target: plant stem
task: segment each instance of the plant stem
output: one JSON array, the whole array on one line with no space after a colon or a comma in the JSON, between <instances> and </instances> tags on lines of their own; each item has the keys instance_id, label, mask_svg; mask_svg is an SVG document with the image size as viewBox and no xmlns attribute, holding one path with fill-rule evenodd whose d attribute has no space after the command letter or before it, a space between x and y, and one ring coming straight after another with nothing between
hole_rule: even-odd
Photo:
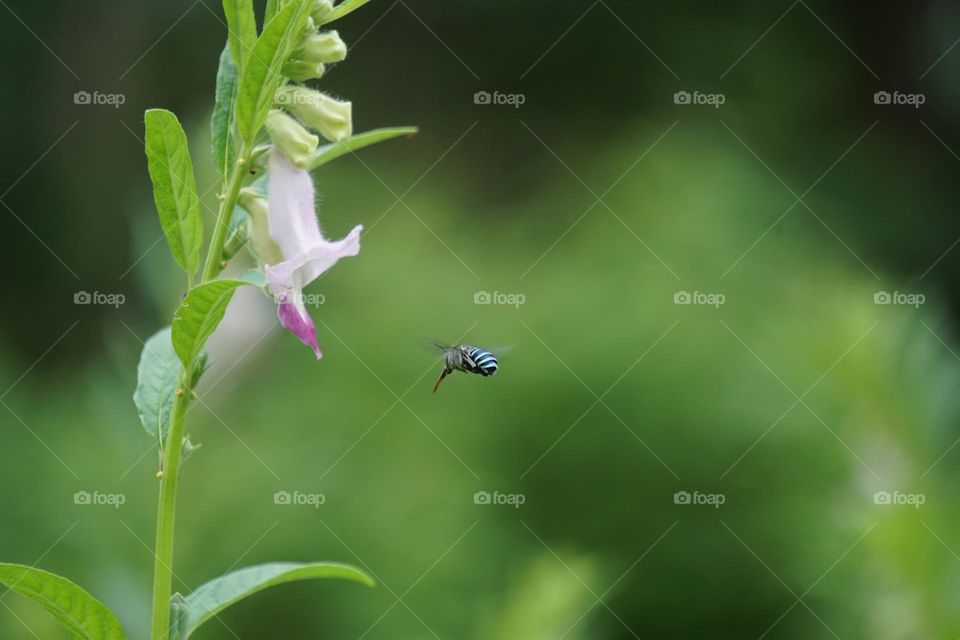
<instances>
[{"instance_id":1,"label":"plant stem","mask_svg":"<svg viewBox=\"0 0 960 640\"><path fill-rule=\"evenodd\" d=\"M178 391L174 401L166 447L163 457L163 463L158 510L158 519L155 549L151 640L168 640L170 621L170 602L172 586L172 578L174 527L176 496L186 411L191 391L188 383L191 377L186 370L181 369L178 384Z\"/></svg>"},{"instance_id":2,"label":"plant stem","mask_svg":"<svg viewBox=\"0 0 960 640\"><path fill-rule=\"evenodd\" d=\"M223 247L230 222L243 181L248 169L249 155L245 148L240 151L238 160L234 167L219 211L211 241L206 258L201 283L211 280L217 276L221 269L221 262Z\"/></svg>"},{"instance_id":3,"label":"plant stem","mask_svg":"<svg viewBox=\"0 0 960 640\"><path fill-rule=\"evenodd\" d=\"M177 490L185 424L185 416L192 391L190 387L194 365L181 368L170 421L170 425L163 456L162 472L158 508L153 589L151 640L168 640L170 636L170 605L173 575L174 526ZM221 204L200 282L204 283L216 278L220 271L223 246L231 217L246 173L249 160L247 150L243 149L227 183L227 189ZM192 287L192 275L188 283Z\"/></svg>"}]
</instances>

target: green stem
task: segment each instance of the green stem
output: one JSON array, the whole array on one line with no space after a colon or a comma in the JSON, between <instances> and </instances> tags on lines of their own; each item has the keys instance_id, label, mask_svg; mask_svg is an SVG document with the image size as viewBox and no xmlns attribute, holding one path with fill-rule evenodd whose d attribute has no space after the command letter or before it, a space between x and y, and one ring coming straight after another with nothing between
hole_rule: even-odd
<instances>
[{"instance_id":1,"label":"green stem","mask_svg":"<svg viewBox=\"0 0 960 640\"><path fill-rule=\"evenodd\" d=\"M224 199L221 204L205 263L201 282L206 282L215 278L221 270L222 252L233 211L246 174L249 161L249 154L245 148L241 151L228 183Z\"/></svg>"},{"instance_id":2,"label":"green stem","mask_svg":"<svg viewBox=\"0 0 960 640\"><path fill-rule=\"evenodd\" d=\"M173 577L174 526L177 490L185 424L185 416L192 391L190 385L193 375L193 365L181 369L178 380L178 391L174 402L163 459L156 534L152 613L151 640L169 640L170 606ZM217 277L220 271L223 247L232 214L247 171L249 160L247 150L243 149L227 183L226 192L221 204L200 282L204 283Z\"/></svg>"},{"instance_id":3,"label":"green stem","mask_svg":"<svg viewBox=\"0 0 960 640\"><path fill-rule=\"evenodd\" d=\"M168 640L169 636L172 579L174 527L176 497L186 412L191 391L188 384L190 377L189 372L181 369L178 384L178 388L173 407L166 449L163 454L163 462L158 511L158 519L155 549L151 640Z\"/></svg>"}]
</instances>

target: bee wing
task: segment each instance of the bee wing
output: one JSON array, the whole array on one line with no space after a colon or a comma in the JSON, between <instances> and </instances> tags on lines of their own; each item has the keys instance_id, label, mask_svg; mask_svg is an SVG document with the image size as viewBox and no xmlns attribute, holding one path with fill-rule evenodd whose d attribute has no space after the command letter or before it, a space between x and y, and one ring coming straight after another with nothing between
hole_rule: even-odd
<instances>
[{"instance_id":1,"label":"bee wing","mask_svg":"<svg viewBox=\"0 0 960 640\"><path fill-rule=\"evenodd\" d=\"M514 349L516 345L507 345L505 346L500 346L495 348L489 349L493 354L499 358L509 353Z\"/></svg>"},{"instance_id":2,"label":"bee wing","mask_svg":"<svg viewBox=\"0 0 960 640\"><path fill-rule=\"evenodd\" d=\"M429 351L439 354L444 352L451 348L449 345L447 345L441 341L431 338L422 338L418 341L421 347Z\"/></svg>"}]
</instances>

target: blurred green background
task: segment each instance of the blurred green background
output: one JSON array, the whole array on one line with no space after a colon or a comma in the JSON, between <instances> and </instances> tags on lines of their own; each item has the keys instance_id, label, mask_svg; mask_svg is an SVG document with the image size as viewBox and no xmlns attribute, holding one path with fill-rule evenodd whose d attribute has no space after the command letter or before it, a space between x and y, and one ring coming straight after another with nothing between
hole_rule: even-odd
<instances>
[{"instance_id":1,"label":"blurred green background","mask_svg":"<svg viewBox=\"0 0 960 640\"><path fill-rule=\"evenodd\" d=\"M184 593L231 568L273 560L338 560L363 565L382 582L374 591L346 583L289 584L240 604L200 631L197 638L477 639L692 638L946 638L960 635L960 518L957 514L960 267L958 200L960 10L955 3L704 2L376 1L336 25L351 53L320 85L353 101L356 129L418 124L422 133L344 158L316 173L321 222L332 237L364 223L361 256L343 262L309 289L325 298L314 310L323 361L279 328L267 298L239 294L211 350L215 361L189 418L189 433L203 445L183 469L174 587ZM141 142L144 108L170 107L187 126L201 192L216 182L208 151L214 73L226 33L215 0L67 2L1 3L3 51L0 253L5 291L0 338L0 556L67 575L118 610L131 638L144 638L148 615L158 461L130 400L141 341L167 323L183 291L154 214ZM485 346L514 345L492 379L456 374L430 395L439 366L417 343L424 336ZM0 593L0 638L61 638L47 614L18 596ZM73 304L79 291L123 294L120 307ZM79 491L124 495L122 507L74 504ZM123 94L122 106L74 104L77 91ZM479 91L524 95L522 107L474 102ZM324 495L322 506L275 504L276 492ZM523 305L474 304L478 292L523 295ZM922 106L875 103L877 92L923 95ZM679 92L723 95L720 107L675 102ZM723 305L675 304L682 292L723 296ZM523 505L476 504L475 492L522 497ZM206 194L212 224L215 186Z\"/></svg>"}]
</instances>

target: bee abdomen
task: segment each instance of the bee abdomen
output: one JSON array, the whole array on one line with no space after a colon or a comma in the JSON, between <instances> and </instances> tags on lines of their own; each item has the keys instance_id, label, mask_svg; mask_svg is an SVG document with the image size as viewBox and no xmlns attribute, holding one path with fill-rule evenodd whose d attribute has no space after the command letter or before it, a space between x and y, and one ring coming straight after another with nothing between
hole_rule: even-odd
<instances>
[{"instance_id":1,"label":"bee abdomen","mask_svg":"<svg viewBox=\"0 0 960 640\"><path fill-rule=\"evenodd\" d=\"M496 357L491 352L478 348L474 348L468 353L475 366L469 368L470 372L479 374L483 376L490 376L495 374L498 369L498 362Z\"/></svg>"}]
</instances>

